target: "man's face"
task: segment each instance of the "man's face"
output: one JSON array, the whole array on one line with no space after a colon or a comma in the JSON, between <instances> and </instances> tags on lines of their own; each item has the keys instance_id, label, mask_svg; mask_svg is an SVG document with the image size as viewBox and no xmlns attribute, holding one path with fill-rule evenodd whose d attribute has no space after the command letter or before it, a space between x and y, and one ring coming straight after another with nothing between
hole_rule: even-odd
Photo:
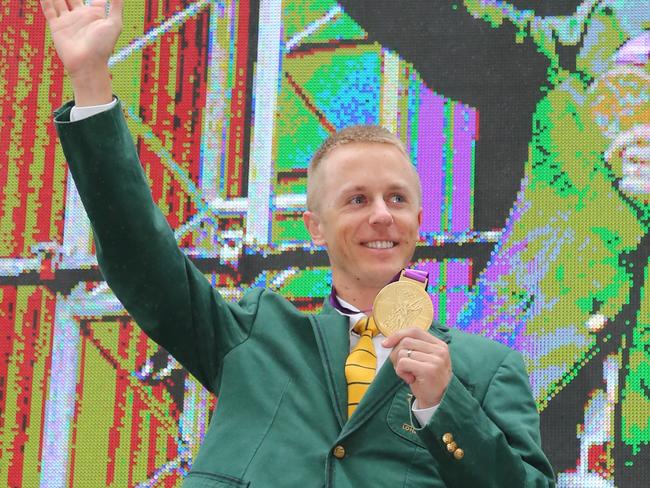
<instances>
[{"instance_id":1,"label":"man's face","mask_svg":"<svg viewBox=\"0 0 650 488\"><path fill-rule=\"evenodd\" d=\"M321 163L316 175L317 191L314 210L305 213L304 220L315 244L325 246L329 255L335 286L381 288L400 270L407 266L413 254L418 237L422 213L419 194L419 182L408 160L395 146L384 143L348 143L333 149Z\"/></svg>"}]
</instances>

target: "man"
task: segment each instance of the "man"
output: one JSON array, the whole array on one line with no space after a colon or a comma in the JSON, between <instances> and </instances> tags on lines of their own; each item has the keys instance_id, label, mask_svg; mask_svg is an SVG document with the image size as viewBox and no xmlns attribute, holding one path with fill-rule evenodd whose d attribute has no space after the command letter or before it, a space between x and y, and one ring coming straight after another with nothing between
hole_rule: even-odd
<instances>
[{"instance_id":1,"label":"man","mask_svg":"<svg viewBox=\"0 0 650 488\"><path fill-rule=\"evenodd\" d=\"M238 304L227 303L179 250L167 222L153 202L117 101L113 100L107 62L121 29L122 0L115 0L106 16L104 1L85 6L81 0L41 0L58 54L72 81L75 99L56 112L56 124L68 162L95 232L98 261L109 285L143 330L165 348L209 390L220 396L213 421L184 486L340 486L553 486L553 472L540 447L538 417L520 355L500 345L435 324L428 329L406 328L384 339L367 316L379 291L407 266L415 248L421 216L419 180L399 139L377 127L350 128L331 137L316 154L309 169L308 205L304 221L315 243L326 247L332 265L333 296L320 315L304 315L283 298L267 290L251 289ZM363 380L356 379L362 370L369 371Z\"/></svg>"}]
</instances>

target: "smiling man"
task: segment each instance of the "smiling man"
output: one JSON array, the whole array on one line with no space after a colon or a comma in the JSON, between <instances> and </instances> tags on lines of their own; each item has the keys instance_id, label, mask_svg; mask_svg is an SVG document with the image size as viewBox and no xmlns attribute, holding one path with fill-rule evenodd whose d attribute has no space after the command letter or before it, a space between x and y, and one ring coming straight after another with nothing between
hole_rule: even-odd
<instances>
[{"instance_id":1,"label":"smiling man","mask_svg":"<svg viewBox=\"0 0 650 488\"><path fill-rule=\"evenodd\" d=\"M421 193L418 178L400 140L380 127L352 127L331 136L316 154L309 169L308 210L303 217L314 242L327 248L332 268L332 295L319 315L305 315L278 294L258 288L249 290L238 304L226 302L178 247L167 221L154 203L117 99L113 99L107 63L121 29L122 1L114 0L107 16L103 1L86 6L81 0L41 0L57 51L70 77L76 98L56 111L55 122L66 157L95 234L98 262L110 287L142 329L169 352L219 400L211 425L183 486L190 487L394 487L492 486L496 487L553 486L553 472L540 447L539 420L520 354L502 345L428 321L423 329L406 327L385 338L379 332L371 310L376 297L409 263L415 248L421 216ZM398 279L425 294L426 276L407 268ZM397 295L398 309L406 296Z\"/></svg>"}]
</instances>

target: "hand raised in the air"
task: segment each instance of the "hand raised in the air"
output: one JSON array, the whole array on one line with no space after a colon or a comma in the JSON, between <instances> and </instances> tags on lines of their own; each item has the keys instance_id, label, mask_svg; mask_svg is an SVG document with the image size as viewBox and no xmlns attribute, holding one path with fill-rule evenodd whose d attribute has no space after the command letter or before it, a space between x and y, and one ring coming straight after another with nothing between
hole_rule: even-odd
<instances>
[{"instance_id":1,"label":"hand raised in the air","mask_svg":"<svg viewBox=\"0 0 650 488\"><path fill-rule=\"evenodd\" d=\"M109 5L104 0L93 0L86 6L82 0L41 0L41 6L50 29L56 51L71 79L76 98L90 98L87 102L102 103L98 98L104 98L108 95L110 101L110 80L108 69L108 61L113 51L122 28L122 20L123 0L112 0ZM108 82L108 94L106 92Z\"/></svg>"}]
</instances>

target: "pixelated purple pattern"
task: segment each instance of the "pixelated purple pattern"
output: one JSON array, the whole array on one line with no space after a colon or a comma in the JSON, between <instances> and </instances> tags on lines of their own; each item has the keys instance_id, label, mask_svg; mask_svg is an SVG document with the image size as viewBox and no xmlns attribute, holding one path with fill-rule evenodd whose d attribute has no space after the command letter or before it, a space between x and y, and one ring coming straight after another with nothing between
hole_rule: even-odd
<instances>
[{"instance_id":1,"label":"pixelated purple pattern","mask_svg":"<svg viewBox=\"0 0 650 488\"><path fill-rule=\"evenodd\" d=\"M471 229L471 216L472 210L471 206L472 178L472 154L474 141L476 137L476 111L462 104L457 104L454 108L453 151L453 205L451 209L452 216L451 227L451 232L462 232Z\"/></svg>"},{"instance_id":2,"label":"pixelated purple pattern","mask_svg":"<svg viewBox=\"0 0 650 488\"><path fill-rule=\"evenodd\" d=\"M421 233L439 232L442 228L441 221L442 211L444 204L444 150L444 98L436 94L422 85L420 95L420 107L418 133L418 157L417 168L422 184L423 221L421 227Z\"/></svg>"},{"instance_id":3,"label":"pixelated purple pattern","mask_svg":"<svg viewBox=\"0 0 650 488\"><path fill-rule=\"evenodd\" d=\"M449 231L454 232L465 232L472 228L472 211L471 200L473 188L472 170L474 142L476 138L476 111L466 105L456 104L453 109L452 146L452 160L448 161L444 149L446 141L445 130L445 104L450 102L421 85L418 131L417 169L422 183L423 209L423 219L421 230L423 234ZM451 166L453 207L446 209L445 190L448 165ZM441 221L445 210L451 214L450 223Z\"/></svg>"}]
</instances>

